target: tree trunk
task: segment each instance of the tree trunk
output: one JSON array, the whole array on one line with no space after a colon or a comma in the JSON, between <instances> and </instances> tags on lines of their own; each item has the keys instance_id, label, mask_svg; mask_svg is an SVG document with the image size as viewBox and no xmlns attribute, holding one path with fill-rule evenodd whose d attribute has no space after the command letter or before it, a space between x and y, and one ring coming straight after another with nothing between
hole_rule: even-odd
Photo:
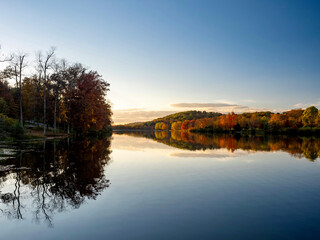
<instances>
[{"instance_id":1,"label":"tree trunk","mask_svg":"<svg viewBox=\"0 0 320 240\"><path fill-rule=\"evenodd\" d=\"M37 110L37 125L40 127L39 123L41 122L41 117L40 113L41 105L41 73L39 73L38 86L38 95Z\"/></svg>"},{"instance_id":2,"label":"tree trunk","mask_svg":"<svg viewBox=\"0 0 320 240\"><path fill-rule=\"evenodd\" d=\"M43 119L43 133L45 137L46 133L46 72L44 75L44 101L43 116L44 114Z\"/></svg>"},{"instance_id":3,"label":"tree trunk","mask_svg":"<svg viewBox=\"0 0 320 240\"><path fill-rule=\"evenodd\" d=\"M55 96L54 111L54 131L56 134L56 123L57 109L57 99L58 95L56 90Z\"/></svg>"},{"instance_id":4,"label":"tree trunk","mask_svg":"<svg viewBox=\"0 0 320 240\"><path fill-rule=\"evenodd\" d=\"M23 116L22 101L22 70L20 65L19 78L19 97L20 113L20 123L23 127Z\"/></svg>"}]
</instances>

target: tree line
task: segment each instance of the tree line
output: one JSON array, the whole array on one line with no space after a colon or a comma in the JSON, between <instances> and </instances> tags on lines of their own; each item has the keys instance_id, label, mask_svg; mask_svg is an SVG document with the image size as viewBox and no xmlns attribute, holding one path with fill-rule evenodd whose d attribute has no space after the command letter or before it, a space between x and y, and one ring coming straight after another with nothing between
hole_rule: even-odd
<instances>
[{"instance_id":1,"label":"tree line","mask_svg":"<svg viewBox=\"0 0 320 240\"><path fill-rule=\"evenodd\" d=\"M158 118L151 121L146 122L132 123L121 125L117 125L113 126L113 128L118 129L142 129L155 130L153 129L162 130L170 130L171 128L171 124L174 122L189 120L207 118L213 118L221 115L221 113L214 112L198 111L183 111L185 112L180 112L173 114L168 115L164 117Z\"/></svg>"},{"instance_id":2,"label":"tree line","mask_svg":"<svg viewBox=\"0 0 320 240\"><path fill-rule=\"evenodd\" d=\"M129 124L121 126L116 126L116 128L152 129L156 130L175 131L188 131L211 132L240 132L246 134L254 133L257 131L275 133L302 133L306 134L311 133L320 134L320 112L316 107L312 106L306 109L296 109L280 113L273 113L269 111L263 112L257 112L236 114L232 112L227 114L214 113L210 116L205 111L201 114L189 114L190 118L183 118L180 116L185 116L185 113L179 113L175 114L176 118L174 118L170 115L166 117L154 120L150 122L133 124Z\"/></svg>"},{"instance_id":3,"label":"tree line","mask_svg":"<svg viewBox=\"0 0 320 240\"><path fill-rule=\"evenodd\" d=\"M282 113L262 112L246 113L238 114L232 113L224 114L214 118L205 118L192 120L188 120L181 122L175 122L171 123L171 130L203 131L232 132L260 131L271 132L278 132L289 133L299 131L307 133L308 132L320 132L320 113L316 107L312 106L304 110L302 109L298 109L287 111Z\"/></svg>"},{"instance_id":4,"label":"tree line","mask_svg":"<svg viewBox=\"0 0 320 240\"><path fill-rule=\"evenodd\" d=\"M20 126L35 125L42 127L44 136L49 126L55 132L62 130L68 133L72 132L83 133L87 133L93 131L102 131L108 128L111 124L111 107L109 103L106 99L106 95L110 85L95 71L88 69L79 63L72 64L63 59L56 59L56 48L50 48L46 53L38 52L34 60L30 62L29 55L20 53L1 57L0 61L4 66L0 73L0 120L2 120L2 125L9 125L13 123L12 119L18 119ZM14 86L8 83L14 81Z\"/></svg>"}]
</instances>

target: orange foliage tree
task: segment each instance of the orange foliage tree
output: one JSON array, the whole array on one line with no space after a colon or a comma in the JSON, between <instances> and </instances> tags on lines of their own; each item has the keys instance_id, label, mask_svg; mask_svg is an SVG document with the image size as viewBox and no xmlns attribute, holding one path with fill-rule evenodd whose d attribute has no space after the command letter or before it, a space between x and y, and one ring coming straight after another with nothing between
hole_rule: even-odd
<instances>
[{"instance_id":1,"label":"orange foliage tree","mask_svg":"<svg viewBox=\"0 0 320 240\"><path fill-rule=\"evenodd\" d=\"M188 130L189 123L190 121L189 120L185 120L185 122L184 120L181 126L181 130Z\"/></svg>"}]
</instances>

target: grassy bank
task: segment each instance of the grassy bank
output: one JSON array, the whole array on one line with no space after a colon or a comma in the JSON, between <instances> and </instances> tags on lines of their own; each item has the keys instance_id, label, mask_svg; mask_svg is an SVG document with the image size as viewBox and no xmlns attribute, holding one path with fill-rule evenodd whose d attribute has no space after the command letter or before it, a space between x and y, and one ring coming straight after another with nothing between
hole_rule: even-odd
<instances>
[{"instance_id":1,"label":"grassy bank","mask_svg":"<svg viewBox=\"0 0 320 240\"><path fill-rule=\"evenodd\" d=\"M112 128L108 127L102 131L89 131L86 133L74 132L73 130L69 135L67 132L60 130L55 131L51 128L47 129L45 137L43 134L43 128L36 126L30 126L30 123L28 126L24 127L20 124L18 120L5 116L7 115L0 114L0 141L12 141L30 139L35 139L39 138L46 139L62 138L71 137L96 137L110 135L112 132Z\"/></svg>"}]
</instances>

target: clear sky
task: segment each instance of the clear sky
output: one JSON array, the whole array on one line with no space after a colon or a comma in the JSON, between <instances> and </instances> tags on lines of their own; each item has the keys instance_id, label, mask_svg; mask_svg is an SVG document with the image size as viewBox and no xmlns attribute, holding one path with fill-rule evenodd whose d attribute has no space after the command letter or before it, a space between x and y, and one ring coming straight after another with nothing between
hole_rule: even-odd
<instances>
[{"instance_id":1,"label":"clear sky","mask_svg":"<svg viewBox=\"0 0 320 240\"><path fill-rule=\"evenodd\" d=\"M99 72L112 85L108 96L113 106L115 123L149 120L168 113L191 109L226 112L233 110L237 112L264 109L278 111L307 106L312 104L320 107L320 1L269 0L263 1L228 0L218 1L185 0L179 1L170 0L102 1L31 1L0 0L0 43L4 52L19 51L29 52L31 57L38 50L45 50L52 46L57 46L57 57L65 58L72 62L79 62Z\"/></svg>"}]
</instances>

